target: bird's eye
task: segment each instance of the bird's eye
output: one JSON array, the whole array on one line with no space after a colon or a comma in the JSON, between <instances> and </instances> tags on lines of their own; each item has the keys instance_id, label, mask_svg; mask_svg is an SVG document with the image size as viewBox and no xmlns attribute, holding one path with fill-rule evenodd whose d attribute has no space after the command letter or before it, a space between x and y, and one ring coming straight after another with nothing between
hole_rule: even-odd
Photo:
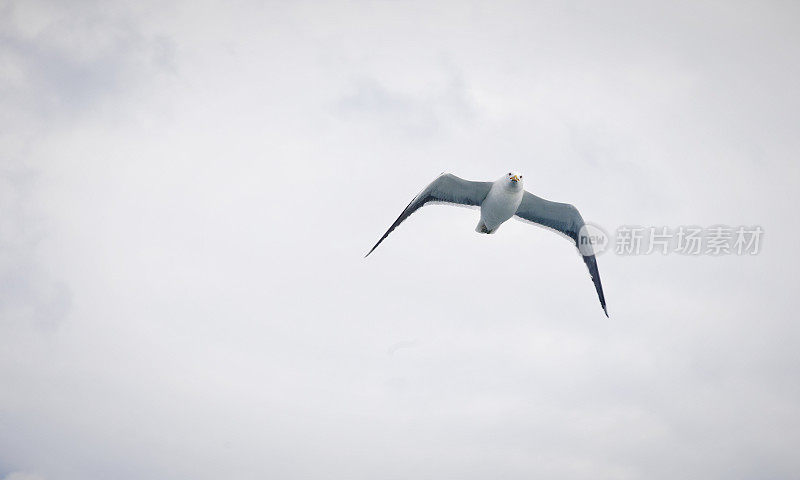
<instances>
[{"instance_id":1,"label":"bird's eye","mask_svg":"<svg viewBox=\"0 0 800 480\"><path fill-rule=\"evenodd\" d=\"M512 175L509 171L508 175L511 176Z\"/></svg>"}]
</instances>

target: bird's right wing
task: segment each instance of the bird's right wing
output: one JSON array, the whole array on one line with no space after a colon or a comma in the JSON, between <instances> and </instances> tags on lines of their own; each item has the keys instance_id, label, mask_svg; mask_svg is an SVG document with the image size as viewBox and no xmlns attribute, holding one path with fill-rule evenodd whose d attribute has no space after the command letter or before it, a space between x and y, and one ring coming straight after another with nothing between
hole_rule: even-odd
<instances>
[{"instance_id":1,"label":"bird's right wing","mask_svg":"<svg viewBox=\"0 0 800 480\"><path fill-rule=\"evenodd\" d=\"M492 186L492 182L477 182L465 180L448 173L443 173L414 198L379 240L365 256L369 256L396 227L417 210L429 202L439 202L459 205L478 206L482 203Z\"/></svg>"}]
</instances>

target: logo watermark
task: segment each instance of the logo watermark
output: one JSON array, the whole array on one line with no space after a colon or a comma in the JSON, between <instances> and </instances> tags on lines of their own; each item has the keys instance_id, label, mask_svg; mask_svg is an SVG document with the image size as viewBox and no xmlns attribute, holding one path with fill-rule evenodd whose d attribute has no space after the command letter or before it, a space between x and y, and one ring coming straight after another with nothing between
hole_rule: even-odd
<instances>
[{"instance_id":1,"label":"logo watermark","mask_svg":"<svg viewBox=\"0 0 800 480\"><path fill-rule=\"evenodd\" d=\"M610 243L608 234L599 226L592 223L587 223L578 231L578 249L583 256L597 255L604 252Z\"/></svg>"}]
</instances>

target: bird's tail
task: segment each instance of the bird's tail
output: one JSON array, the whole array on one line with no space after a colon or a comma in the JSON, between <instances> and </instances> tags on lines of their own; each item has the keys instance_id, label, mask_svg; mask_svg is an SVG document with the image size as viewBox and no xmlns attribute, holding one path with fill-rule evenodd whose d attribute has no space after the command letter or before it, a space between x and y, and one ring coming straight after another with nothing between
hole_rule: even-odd
<instances>
[{"instance_id":1,"label":"bird's tail","mask_svg":"<svg viewBox=\"0 0 800 480\"><path fill-rule=\"evenodd\" d=\"M476 232L481 233L490 234L494 232L489 230L488 230L483 220L481 219L477 225L475 229Z\"/></svg>"}]
</instances>

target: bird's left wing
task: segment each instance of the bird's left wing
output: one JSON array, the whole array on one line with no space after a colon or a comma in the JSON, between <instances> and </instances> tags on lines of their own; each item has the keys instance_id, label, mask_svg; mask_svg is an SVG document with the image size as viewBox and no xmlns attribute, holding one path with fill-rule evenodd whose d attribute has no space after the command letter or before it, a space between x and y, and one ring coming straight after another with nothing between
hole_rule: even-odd
<instances>
[{"instance_id":1,"label":"bird's left wing","mask_svg":"<svg viewBox=\"0 0 800 480\"><path fill-rule=\"evenodd\" d=\"M378 246L396 227L417 210L429 202L440 202L460 205L477 206L482 203L492 186L492 182L477 182L465 180L448 173L443 173L414 198L379 240L365 256L369 256Z\"/></svg>"},{"instance_id":2,"label":"bird's left wing","mask_svg":"<svg viewBox=\"0 0 800 480\"><path fill-rule=\"evenodd\" d=\"M572 204L559 203L546 200L525 191L520 205L515 215L523 219L557 231L571 238L581 253L584 261L587 266L604 312L608 316L604 295L595 256L592 252L588 237L581 230L585 223L577 209ZM583 253L591 253L587 256ZM582 244L584 248L580 249Z\"/></svg>"}]
</instances>

